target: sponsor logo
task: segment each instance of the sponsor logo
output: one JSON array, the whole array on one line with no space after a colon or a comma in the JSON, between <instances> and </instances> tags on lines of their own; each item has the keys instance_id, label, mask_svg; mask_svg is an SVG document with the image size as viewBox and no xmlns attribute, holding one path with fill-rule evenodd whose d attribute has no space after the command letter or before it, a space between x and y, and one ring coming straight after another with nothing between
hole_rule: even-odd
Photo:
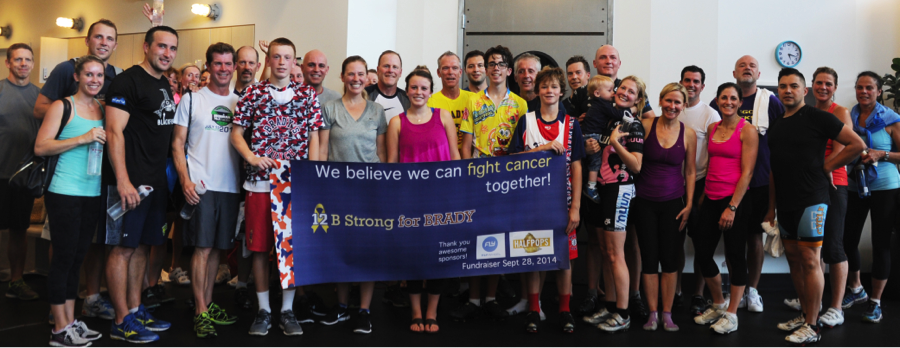
<instances>
[{"instance_id":1,"label":"sponsor logo","mask_svg":"<svg viewBox=\"0 0 900 348\"><path fill-rule=\"evenodd\" d=\"M510 257L516 257L539 255L553 255L553 230L538 230L532 231L510 232Z\"/></svg>"},{"instance_id":2,"label":"sponsor logo","mask_svg":"<svg viewBox=\"0 0 900 348\"><path fill-rule=\"evenodd\" d=\"M225 106L215 106L211 112L212 119L217 125L222 126L226 126L233 122L233 115L232 111Z\"/></svg>"},{"instance_id":3,"label":"sponsor logo","mask_svg":"<svg viewBox=\"0 0 900 348\"><path fill-rule=\"evenodd\" d=\"M312 215L313 217L313 222L311 227L314 234L320 226L326 234L329 227L328 222L328 217L322 204L317 204Z\"/></svg>"},{"instance_id":4,"label":"sponsor logo","mask_svg":"<svg viewBox=\"0 0 900 348\"><path fill-rule=\"evenodd\" d=\"M111 99L111 103L112 103L124 106L126 103L125 99L122 97L115 97Z\"/></svg>"},{"instance_id":5,"label":"sponsor logo","mask_svg":"<svg viewBox=\"0 0 900 348\"><path fill-rule=\"evenodd\" d=\"M500 234L482 235L476 237L476 259L480 260L483 259L506 258L506 237L504 233L498 233Z\"/></svg>"},{"instance_id":6,"label":"sponsor logo","mask_svg":"<svg viewBox=\"0 0 900 348\"><path fill-rule=\"evenodd\" d=\"M624 231L627 224L627 218L629 210L630 202L633 196L633 185L622 185L619 189L619 194L617 200L615 219L615 225L616 231Z\"/></svg>"},{"instance_id":7,"label":"sponsor logo","mask_svg":"<svg viewBox=\"0 0 900 348\"><path fill-rule=\"evenodd\" d=\"M812 231L815 236L824 236L824 225L825 221L826 213L825 205L818 205L817 209L812 211L810 220L811 226Z\"/></svg>"}]
</instances>

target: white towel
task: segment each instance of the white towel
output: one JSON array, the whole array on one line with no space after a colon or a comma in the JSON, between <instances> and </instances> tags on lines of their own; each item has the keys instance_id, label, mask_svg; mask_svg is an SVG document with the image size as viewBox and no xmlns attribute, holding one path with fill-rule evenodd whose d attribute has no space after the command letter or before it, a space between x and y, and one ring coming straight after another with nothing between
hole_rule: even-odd
<instances>
[{"instance_id":1,"label":"white towel","mask_svg":"<svg viewBox=\"0 0 900 348\"><path fill-rule=\"evenodd\" d=\"M756 98L754 104L754 112L752 120L752 124L758 129L759 134L765 135L768 127L769 127L769 119L768 110L770 98L773 93L766 89L762 88L757 88Z\"/></svg>"}]
</instances>

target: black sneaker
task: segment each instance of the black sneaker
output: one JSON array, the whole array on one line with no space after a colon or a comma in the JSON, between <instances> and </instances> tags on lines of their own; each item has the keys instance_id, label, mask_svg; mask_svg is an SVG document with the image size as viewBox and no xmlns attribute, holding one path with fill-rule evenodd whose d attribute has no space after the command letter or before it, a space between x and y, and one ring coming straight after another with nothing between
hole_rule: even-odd
<instances>
[{"instance_id":1,"label":"black sneaker","mask_svg":"<svg viewBox=\"0 0 900 348\"><path fill-rule=\"evenodd\" d=\"M360 299L361 297L360 288L357 284L357 286L352 286L348 298L348 308L354 309L358 309L360 306Z\"/></svg>"},{"instance_id":2,"label":"black sneaker","mask_svg":"<svg viewBox=\"0 0 900 348\"><path fill-rule=\"evenodd\" d=\"M683 294L678 293L680 294L674 294L673 308L682 308L683 306Z\"/></svg>"},{"instance_id":3,"label":"black sneaker","mask_svg":"<svg viewBox=\"0 0 900 348\"><path fill-rule=\"evenodd\" d=\"M630 297L629 302L629 310L632 316L639 318L647 318L649 315L649 313L641 298L640 293L636 293Z\"/></svg>"},{"instance_id":4,"label":"black sneaker","mask_svg":"<svg viewBox=\"0 0 900 348\"><path fill-rule=\"evenodd\" d=\"M590 315L598 311L597 304L597 297L589 296L584 299L581 303L578 308L578 313L581 313L583 315Z\"/></svg>"},{"instance_id":5,"label":"black sneaker","mask_svg":"<svg viewBox=\"0 0 900 348\"><path fill-rule=\"evenodd\" d=\"M248 288L236 288L234 295L234 300L237 305L241 308L246 309L250 309L252 306L252 302L250 294Z\"/></svg>"},{"instance_id":6,"label":"black sneaker","mask_svg":"<svg viewBox=\"0 0 900 348\"><path fill-rule=\"evenodd\" d=\"M309 291L306 293L309 303L309 309L312 315L320 317L326 316L330 308L325 306L323 300L314 292Z\"/></svg>"},{"instance_id":7,"label":"black sneaker","mask_svg":"<svg viewBox=\"0 0 900 348\"><path fill-rule=\"evenodd\" d=\"M703 314L710 305L709 300L707 300L702 296L698 295L694 295L691 300L691 304L690 311L691 315L695 317Z\"/></svg>"},{"instance_id":8,"label":"black sneaker","mask_svg":"<svg viewBox=\"0 0 900 348\"><path fill-rule=\"evenodd\" d=\"M343 308L339 306L335 305L331 311L323 318L319 320L319 323L326 325L333 325L338 323L349 319L349 315L347 312L347 308Z\"/></svg>"},{"instance_id":9,"label":"black sneaker","mask_svg":"<svg viewBox=\"0 0 900 348\"><path fill-rule=\"evenodd\" d=\"M161 304L169 303L175 300L175 297L167 297L165 286L161 283L159 283L155 286L150 288L153 292L156 298L158 298Z\"/></svg>"},{"instance_id":10,"label":"black sneaker","mask_svg":"<svg viewBox=\"0 0 900 348\"><path fill-rule=\"evenodd\" d=\"M141 303L143 304L145 308L149 309L153 309L159 307L161 303L159 299L153 290L153 286L142 291L141 299Z\"/></svg>"},{"instance_id":11,"label":"black sneaker","mask_svg":"<svg viewBox=\"0 0 900 348\"><path fill-rule=\"evenodd\" d=\"M529 333L537 333L539 324L541 320L540 321L540 316L539 312L531 311L526 316L526 331Z\"/></svg>"},{"instance_id":12,"label":"black sneaker","mask_svg":"<svg viewBox=\"0 0 900 348\"><path fill-rule=\"evenodd\" d=\"M367 334L371 333L372 329L372 326L370 318L370 313L367 311L361 311L356 315L355 322L355 326L354 333Z\"/></svg>"},{"instance_id":13,"label":"black sneaker","mask_svg":"<svg viewBox=\"0 0 900 348\"><path fill-rule=\"evenodd\" d=\"M479 311L480 307L471 302L466 302L466 303L458 307L450 312L449 315L454 321L459 321L464 322L469 321L474 319Z\"/></svg>"},{"instance_id":14,"label":"black sneaker","mask_svg":"<svg viewBox=\"0 0 900 348\"><path fill-rule=\"evenodd\" d=\"M495 320L504 320L509 317L509 313L503 308L501 306L496 300L484 303L483 309L487 314Z\"/></svg>"},{"instance_id":15,"label":"black sneaker","mask_svg":"<svg viewBox=\"0 0 900 348\"><path fill-rule=\"evenodd\" d=\"M575 320L570 312L561 312L558 320L561 328L564 333L573 333L575 326Z\"/></svg>"},{"instance_id":16,"label":"black sneaker","mask_svg":"<svg viewBox=\"0 0 900 348\"><path fill-rule=\"evenodd\" d=\"M409 294L402 288L397 283L396 285L390 286L386 289L383 295L382 302L386 304L390 304L395 307L402 308L409 307L410 305Z\"/></svg>"}]
</instances>

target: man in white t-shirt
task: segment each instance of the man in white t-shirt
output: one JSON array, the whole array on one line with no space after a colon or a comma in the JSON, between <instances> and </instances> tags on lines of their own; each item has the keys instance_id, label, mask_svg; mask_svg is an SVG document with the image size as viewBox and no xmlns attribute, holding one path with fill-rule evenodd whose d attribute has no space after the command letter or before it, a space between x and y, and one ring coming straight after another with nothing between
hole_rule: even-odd
<instances>
[{"instance_id":1,"label":"man in white t-shirt","mask_svg":"<svg viewBox=\"0 0 900 348\"><path fill-rule=\"evenodd\" d=\"M679 119L683 123L694 130L697 137L696 166L696 181L693 208L688 221L688 234L693 233L697 228L696 223L699 217L699 201L705 187L705 177L707 172L708 158L708 126L721 120L718 112L707 104L700 102L700 96L705 87L705 71L694 65L685 67L682 71L680 82L688 92L688 98L687 105ZM703 297L704 282L702 277L696 277L695 290L691 302L691 310L694 315L700 315L706 309L707 303ZM681 294L681 274L679 270L678 286L675 294ZM680 254L681 270L684 265L684 252ZM695 275L699 268L695 263Z\"/></svg>"},{"instance_id":2,"label":"man in white t-shirt","mask_svg":"<svg viewBox=\"0 0 900 348\"><path fill-rule=\"evenodd\" d=\"M228 325L236 322L237 317L226 314L222 308L212 302L212 291L215 281L221 251L233 248L240 200L240 173L241 157L230 143L231 124L239 97L229 88L235 67L236 53L231 45L219 42L210 46L206 53L207 65L211 73L209 85L196 92L184 94L176 111L175 120L176 124L172 141L173 158L187 203L194 206L193 214L187 221L184 236L185 245L195 247L191 263L191 274L195 303L194 329L197 337L217 336L213 324Z\"/></svg>"},{"instance_id":3,"label":"man in white t-shirt","mask_svg":"<svg viewBox=\"0 0 900 348\"><path fill-rule=\"evenodd\" d=\"M402 75L402 61L399 53L389 50L382 53L379 57L377 69L378 81L375 85L366 87L365 91L368 95L368 99L379 104L384 108L386 120L389 124L392 118L406 111L409 107L410 103L409 99L404 90L398 87L398 83Z\"/></svg>"},{"instance_id":4,"label":"man in white t-shirt","mask_svg":"<svg viewBox=\"0 0 900 348\"><path fill-rule=\"evenodd\" d=\"M304 78L306 84L314 88L316 92L320 105L323 106L327 103L334 100L340 99L342 95L335 91L324 87L323 82L330 68L327 61L325 54L319 50L311 50L305 54L301 67Z\"/></svg>"}]
</instances>

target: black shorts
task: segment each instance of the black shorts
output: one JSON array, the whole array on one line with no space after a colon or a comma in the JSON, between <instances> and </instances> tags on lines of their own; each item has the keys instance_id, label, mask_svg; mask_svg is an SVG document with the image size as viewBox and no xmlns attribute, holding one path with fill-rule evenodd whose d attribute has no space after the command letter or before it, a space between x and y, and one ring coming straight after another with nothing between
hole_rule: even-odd
<instances>
[{"instance_id":1,"label":"black shorts","mask_svg":"<svg viewBox=\"0 0 900 348\"><path fill-rule=\"evenodd\" d=\"M186 229L183 235L184 245L205 248L214 248L222 250L231 250L234 246L234 238L236 234L237 221L240 202L240 193L234 193L207 191L201 198L200 202L196 208L191 219L186 221Z\"/></svg>"},{"instance_id":2,"label":"black shorts","mask_svg":"<svg viewBox=\"0 0 900 348\"><path fill-rule=\"evenodd\" d=\"M829 191L831 204L829 205L824 228L825 228L823 246L821 254L826 264L837 264L848 260L843 246L844 224L847 210L848 194L848 190L847 186L837 186L837 189L830 188Z\"/></svg>"},{"instance_id":3,"label":"black shorts","mask_svg":"<svg viewBox=\"0 0 900 348\"><path fill-rule=\"evenodd\" d=\"M830 208L825 204L817 204L802 209L782 210L777 210L777 219L783 244L796 244L813 247L821 247L824 239L825 226L827 211Z\"/></svg>"},{"instance_id":4,"label":"black shorts","mask_svg":"<svg viewBox=\"0 0 900 348\"><path fill-rule=\"evenodd\" d=\"M9 186L9 179L0 179L0 210L0 229L9 229L13 231L25 231L30 227L31 221L31 215L35 200L27 191Z\"/></svg>"},{"instance_id":5,"label":"black shorts","mask_svg":"<svg viewBox=\"0 0 900 348\"><path fill-rule=\"evenodd\" d=\"M152 246L165 244L168 234L166 219L166 203L168 199L167 187L163 184L154 186L154 191L147 196L135 209L127 212L119 220L114 220L106 214L105 244L130 248L136 248L140 245L147 245ZM101 196L106 208L120 200L116 186L110 185L103 185L101 191Z\"/></svg>"},{"instance_id":6,"label":"black shorts","mask_svg":"<svg viewBox=\"0 0 900 348\"><path fill-rule=\"evenodd\" d=\"M628 221L629 211L631 205L631 201L635 196L635 188L634 184L610 184L601 186L599 190L600 202L598 211L601 224L597 226L602 228L604 231L625 232Z\"/></svg>"},{"instance_id":7,"label":"black shorts","mask_svg":"<svg viewBox=\"0 0 900 348\"><path fill-rule=\"evenodd\" d=\"M768 211L769 199L769 186L767 185L748 189L747 195L751 196L752 200L752 205L748 208L751 208L749 212L747 234L749 235L753 233L765 233L762 227L762 223Z\"/></svg>"}]
</instances>

